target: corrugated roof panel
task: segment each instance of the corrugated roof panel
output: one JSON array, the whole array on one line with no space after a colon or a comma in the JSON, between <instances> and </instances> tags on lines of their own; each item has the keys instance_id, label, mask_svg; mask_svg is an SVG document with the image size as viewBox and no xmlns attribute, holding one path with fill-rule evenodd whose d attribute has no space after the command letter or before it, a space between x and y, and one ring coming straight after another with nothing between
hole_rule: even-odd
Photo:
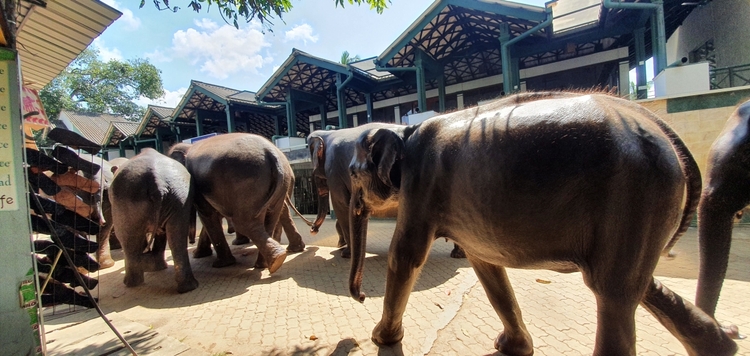
<instances>
[{"instance_id":1,"label":"corrugated roof panel","mask_svg":"<svg viewBox=\"0 0 750 356\"><path fill-rule=\"evenodd\" d=\"M120 12L98 0L47 0L46 8L22 2L18 12L17 21L20 25L17 34L18 49L24 85L36 89L40 89L60 73L97 37L110 25L121 16Z\"/></svg>"},{"instance_id":2,"label":"corrugated roof panel","mask_svg":"<svg viewBox=\"0 0 750 356\"><path fill-rule=\"evenodd\" d=\"M74 128L69 128L80 133L83 136L93 142L100 144L105 144L108 138L107 134L110 127L110 123L116 122L125 123L130 123L124 117L106 114L94 114L76 113L68 111L62 111L60 115L66 117L74 126Z\"/></svg>"}]
</instances>

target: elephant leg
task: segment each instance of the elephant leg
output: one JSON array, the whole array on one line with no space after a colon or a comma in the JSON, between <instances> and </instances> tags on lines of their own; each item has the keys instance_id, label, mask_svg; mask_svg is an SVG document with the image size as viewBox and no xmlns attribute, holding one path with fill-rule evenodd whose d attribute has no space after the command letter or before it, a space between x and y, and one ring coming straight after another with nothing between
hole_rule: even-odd
<instances>
[{"instance_id":1,"label":"elephant leg","mask_svg":"<svg viewBox=\"0 0 750 356\"><path fill-rule=\"evenodd\" d=\"M278 242L272 239L272 235L278 220L272 226L268 226L270 233L266 228L266 224L262 221L252 221L244 220L240 222L236 221L235 226L237 232L244 234L251 239L259 251L255 266L258 268L268 268L270 273L273 273L279 269L286 257L287 253ZM269 219L264 220L270 223Z\"/></svg>"},{"instance_id":2,"label":"elephant leg","mask_svg":"<svg viewBox=\"0 0 750 356\"><path fill-rule=\"evenodd\" d=\"M290 209L285 205L282 210L281 214L279 218L279 224L285 233L289 242L286 250L290 253L296 253L304 251L305 247L305 243L303 242L302 237L298 231L292 217Z\"/></svg>"},{"instance_id":3,"label":"elephant leg","mask_svg":"<svg viewBox=\"0 0 750 356\"><path fill-rule=\"evenodd\" d=\"M227 222L227 233L230 234L235 233L235 230L236 232L233 222L234 221L230 218L226 218Z\"/></svg>"},{"instance_id":4,"label":"elephant leg","mask_svg":"<svg viewBox=\"0 0 750 356\"><path fill-rule=\"evenodd\" d=\"M685 347L689 355L734 355L737 351L737 345L714 319L698 308L664 286L657 279L652 279L641 304L665 326Z\"/></svg>"},{"instance_id":5,"label":"elephant leg","mask_svg":"<svg viewBox=\"0 0 750 356\"><path fill-rule=\"evenodd\" d=\"M154 239L151 250L144 257L144 261L147 257L149 262L145 262L144 269L147 272L153 272L167 269L167 265L165 257L165 253L167 242L167 235L165 231L153 234L153 239Z\"/></svg>"},{"instance_id":6,"label":"elephant leg","mask_svg":"<svg viewBox=\"0 0 750 356\"><path fill-rule=\"evenodd\" d=\"M249 244L251 241L248 237L239 233L237 233L236 232L235 237L232 242L232 245L240 245Z\"/></svg>"},{"instance_id":7,"label":"elephant leg","mask_svg":"<svg viewBox=\"0 0 750 356\"><path fill-rule=\"evenodd\" d=\"M388 253L388 268L386 278L386 285L382 318L372 332L372 339L376 344L388 345L396 343L403 339L404 333L402 322L404 312L411 292L418 276L426 260L434 238L434 231L426 226L419 226L412 222L405 222L406 219L399 219L394 234ZM353 260L357 260L365 257L358 254Z\"/></svg>"},{"instance_id":8,"label":"elephant leg","mask_svg":"<svg viewBox=\"0 0 750 356\"><path fill-rule=\"evenodd\" d=\"M450 257L453 258L466 258L466 255L462 248L461 248L458 244L454 243L454 247L450 254Z\"/></svg>"},{"instance_id":9,"label":"elephant leg","mask_svg":"<svg viewBox=\"0 0 750 356\"><path fill-rule=\"evenodd\" d=\"M534 352L532 339L523 321L521 310L517 303L514 293L504 267L490 264L475 258L468 256L469 261L476 273L495 311L503 323L503 330L495 340L495 348L505 355L532 355Z\"/></svg>"},{"instance_id":10,"label":"elephant leg","mask_svg":"<svg viewBox=\"0 0 750 356\"><path fill-rule=\"evenodd\" d=\"M112 267L115 263L111 256L110 247L110 234L113 229L113 224L110 217L106 222L100 229L100 231L97 235L98 250L97 251L97 259L102 269Z\"/></svg>"},{"instance_id":11,"label":"elephant leg","mask_svg":"<svg viewBox=\"0 0 750 356\"><path fill-rule=\"evenodd\" d=\"M193 258L200 258L212 256L213 252L211 248L211 241L209 237L205 227L204 226L201 230L198 238L198 242L196 248L193 252Z\"/></svg>"},{"instance_id":12,"label":"elephant leg","mask_svg":"<svg viewBox=\"0 0 750 356\"><path fill-rule=\"evenodd\" d=\"M212 267L218 268L232 265L236 263L236 259L232 254L223 232L221 222L222 216L214 208L208 208L204 207L198 209L198 214L217 255L217 259L212 263ZM202 235L199 239L199 249L206 244Z\"/></svg>"},{"instance_id":13,"label":"elephant leg","mask_svg":"<svg viewBox=\"0 0 750 356\"><path fill-rule=\"evenodd\" d=\"M144 271L142 257L144 248L146 248L145 233L142 229L142 225L137 228L130 228L120 233L121 241L125 259L125 274L123 282L127 287L133 287L138 286L144 283Z\"/></svg>"},{"instance_id":14,"label":"elephant leg","mask_svg":"<svg viewBox=\"0 0 750 356\"><path fill-rule=\"evenodd\" d=\"M351 241L350 236L351 232L350 230L351 226L349 214L349 208L347 204L338 203L337 201L333 201L334 210L337 218L335 226L339 236L338 247L343 247L341 250L341 258L351 258Z\"/></svg>"},{"instance_id":15,"label":"elephant leg","mask_svg":"<svg viewBox=\"0 0 750 356\"><path fill-rule=\"evenodd\" d=\"M176 215L167 222L166 229L165 239L169 245L170 250L173 258L175 271L175 277L178 288L178 293L184 293L196 289L199 284L194 276L191 268L187 250L187 236L189 228L188 224L189 216L186 214L182 215Z\"/></svg>"},{"instance_id":16,"label":"elephant leg","mask_svg":"<svg viewBox=\"0 0 750 356\"><path fill-rule=\"evenodd\" d=\"M97 235L97 242L99 246L97 252L97 259L102 269L114 266L115 262L111 257L110 244L111 233L113 229L113 225L111 209L111 204L109 201L107 192L105 191L102 197L102 216L105 222L101 227L99 232Z\"/></svg>"}]
</instances>

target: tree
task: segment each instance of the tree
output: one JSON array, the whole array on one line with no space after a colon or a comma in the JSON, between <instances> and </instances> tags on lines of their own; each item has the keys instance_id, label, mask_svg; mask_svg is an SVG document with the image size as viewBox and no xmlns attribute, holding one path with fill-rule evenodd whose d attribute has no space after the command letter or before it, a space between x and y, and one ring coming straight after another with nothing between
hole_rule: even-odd
<instances>
[{"instance_id":1,"label":"tree","mask_svg":"<svg viewBox=\"0 0 750 356\"><path fill-rule=\"evenodd\" d=\"M70 110L93 113L106 113L122 115L129 119L137 120L143 113L145 109L134 102L142 96L151 99L160 98L164 93L160 75L161 71L144 59L136 59L125 61L112 60L105 62L100 59L97 50L86 49L57 77L45 86L40 92L40 97L50 120L56 120L61 110Z\"/></svg>"},{"instance_id":2,"label":"tree","mask_svg":"<svg viewBox=\"0 0 750 356\"><path fill-rule=\"evenodd\" d=\"M346 65L352 62L355 62L360 60L361 59L358 54L353 57L351 57L348 51L344 51L341 56L340 63Z\"/></svg>"},{"instance_id":3,"label":"tree","mask_svg":"<svg viewBox=\"0 0 750 356\"><path fill-rule=\"evenodd\" d=\"M291 0L189 0L188 7L196 12L200 12L204 4L207 4L209 9L213 5L217 6L219 12L227 23L231 23L238 28L238 19L243 18L247 23L257 18L264 28L272 32L273 23L269 21L276 17L282 20L283 13L287 13L293 8ZM370 5L370 10L375 9L380 15L392 0L334 0L336 6L344 7L346 3L359 5L364 4ZM180 8L177 6L171 6L169 1L173 4L175 0L152 0L157 9L162 10L169 10L175 12ZM145 4L147 0L141 0L140 7L142 8Z\"/></svg>"}]
</instances>

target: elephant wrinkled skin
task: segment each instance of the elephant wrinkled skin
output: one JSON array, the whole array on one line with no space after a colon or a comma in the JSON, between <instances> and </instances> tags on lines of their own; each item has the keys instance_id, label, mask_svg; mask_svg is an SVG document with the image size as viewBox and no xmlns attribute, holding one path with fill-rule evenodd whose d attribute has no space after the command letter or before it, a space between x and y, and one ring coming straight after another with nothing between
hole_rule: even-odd
<instances>
[{"instance_id":1,"label":"elephant wrinkled skin","mask_svg":"<svg viewBox=\"0 0 750 356\"><path fill-rule=\"evenodd\" d=\"M207 138L192 145L177 145L171 148L168 155L178 161L183 162L192 176L196 191L195 206L205 230L216 251L217 257L212 266L221 268L235 263L222 229L221 218L231 218L237 234L247 236L260 251L255 266L261 268L268 267L271 274L280 268L288 253L277 242L283 227L290 242L288 252L304 251L305 245L292 220L290 211L286 208L285 201L292 193L294 182L294 175L291 167L283 153L266 138L254 134L230 133ZM199 256L211 255L209 240L200 237L195 254Z\"/></svg>"},{"instance_id":2,"label":"elephant wrinkled skin","mask_svg":"<svg viewBox=\"0 0 750 356\"><path fill-rule=\"evenodd\" d=\"M361 135L350 167L353 191L350 215L367 214L366 207L398 199L399 213L389 254L382 318L373 331L372 338L378 344L394 344L403 338L402 318L411 291L436 236L451 236L464 250L504 327L495 342L495 348L508 355L532 355L533 345L504 268L548 269L566 272L579 271L597 299L597 330L594 355L635 355L635 311L639 302L682 342L690 355L732 355L738 347L712 318L659 283L652 275L661 254L667 252L689 225L700 194L700 172L683 142L661 119L635 103L602 94L532 93L511 96L485 105L439 116L405 129L401 134L388 130L372 130ZM350 294L362 302L361 284L365 242L353 238Z\"/></svg>"},{"instance_id":3,"label":"elephant wrinkled skin","mask_svg":"<svg viewBox=\"0 0 750 356\"><path fill-rule=\"evenodd\" d=\"M122 246L125 257L125 272L124 283L130 288L144 283L144 272L159 271L167 268L164 254L167 243L169 245L175 265L175 275L180 293L188 292L198 287L198 282L193 275L187 251L188 234L194 234L195 218L192 208L194 192L189 173L184 166L150 148L145 148L142 152L120 166L115 175L109 188L113 225Z\"/></svg>"},{"instance_id":4,"label":"elephant wrinkled skin","mask_svg":"<svg viewBox=\"0 0 750 356\"><path fill-rule=\"evenodd\" d=\"M714 315L722 285L727 271L732 235L734 216L750 203L750 136L747 131L750 120L750 100L739 106L729 118L722 131L709 149L706 183L699 207L699 223L700 269L695 304L710 315Z\"/></svg>"}]
</instances>

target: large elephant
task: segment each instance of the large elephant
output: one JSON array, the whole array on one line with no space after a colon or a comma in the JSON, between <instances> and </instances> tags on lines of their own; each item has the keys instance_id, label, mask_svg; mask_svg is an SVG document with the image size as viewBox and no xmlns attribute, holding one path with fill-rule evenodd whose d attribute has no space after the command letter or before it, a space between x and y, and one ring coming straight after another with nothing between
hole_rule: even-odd
<instances>
[{"instance_id":1,"label":"large elephant","mask_svg":"<svg viewBox=\"0 0 750 356\"><path fill-rule=\"evenodd\" d=\"M722 285L727 271L734 219L735 215L750 203L750 136L747 131L750 120L750 101L746 101L737 108L729 118L720 134L711 147L708 158L706 183L699 207L699 224L700 268L696 298L696 305L710 315L714 315Z\"/></svg>"},{"instance_id":2,"label":"large elephant","mask_svg":"<svg viewBox=\"0 0 750 356\"><path fill-rule=\"evenodd\" d=\"M120 166L111 183L109 189L113 225L122 246L125 257L125 272L124 283L129 287L138 286L144 282L144 272L156 271L167 268L164 254L167 243L170 248L174 262L178 293L182 293L190 291L198 287L198 282L193 275L187 251L188 236L195 233L195 215L192 209L193 204L194 190L190 175L184 166L164 155L147 147L142 152Z\"/></svg>"},{"instance_id":3,"label":"large elephant","mask_svg":"<svg viewBox=\"0 0 750 356\"><path fill-rule=\"evenodd\" d=\"M308 143L313 167L313 178L316 186L318 197L318 211L317 216L310 230L312 234L316 234L329 212L329 197L335 211L337 212L336 229L339 236L338 247L344 247L341 252L342 257L347 258L351 256L349 208L351 197L351 181L348 168L353 156L355 142L362 132L378 129L388 129L398 133L403 131L405 126L401 125L382 123L369 123L358 127L331 131L318 130L311 133L308 139ZM458 245L454 243L454 247L450 257L459 258L465 258L463 252ZM397 205L397 201L393 204L383 207L374 207L366 210L370 213L379 208L390 209ZM367 233L367 221L365 220L359 232ZM369 219L369 215L361 217Z\"/></svg>"},{"instance_id":4,"label":"large elephant","mask_svg":"<svg viewBox=\"0 0 750 356\"><path fill-rule=\"evenodd\" d=\"M270 273L274 273L282 264L288 252L299 252L305 249L305 245L293 222L289 209L285 209L285 200L293 193L294 175L290 165L283 153L266 138L253 134L229 133L202 140L192 145L176 145L170 149L169 156L185 164L193 179L196 191L195 205L209 239L199 238L194 257L211 255L211 242L216 250L217 259L212 266L221 267L236 263L223 234L221 219L225 217L231 219L237 234L249 237L260 251L255 267L268 267ZM290 242L286 252L277 242L283 227Z\"/></svg>"},{"instance_id":5,"label":"large elephant","mask_svg":"<svg viewBox=\"0 0 750 356\"><path fill-rule=\"evenodd\" d=\"M436 236L450 236L463 248L504 327L495 342L495 348L508 355L531 355L534 349L504 267L579 272L597 300L597 331L594 355L635 355L635 311L639 302L684 344L690 355L727 355L735 353L737 346L709 316L662 285L651 276L660 257L687 228L698 203L701 181L698 167L682 141L661 119L633 102L601 94L529 93L511 96L489 104L436 117L397 133L391 130L372 130L361 134L351 166L353 197L350 218L367 214L368 206L378 206L397 198L400 206L395 230L389 253L383 313L371 336L377 344L392 344L403 339L402 319L409 295ZM364 242L353 239L350 293L356 300L365 300L361 288Z\"/></svg>"}]
</instances>

